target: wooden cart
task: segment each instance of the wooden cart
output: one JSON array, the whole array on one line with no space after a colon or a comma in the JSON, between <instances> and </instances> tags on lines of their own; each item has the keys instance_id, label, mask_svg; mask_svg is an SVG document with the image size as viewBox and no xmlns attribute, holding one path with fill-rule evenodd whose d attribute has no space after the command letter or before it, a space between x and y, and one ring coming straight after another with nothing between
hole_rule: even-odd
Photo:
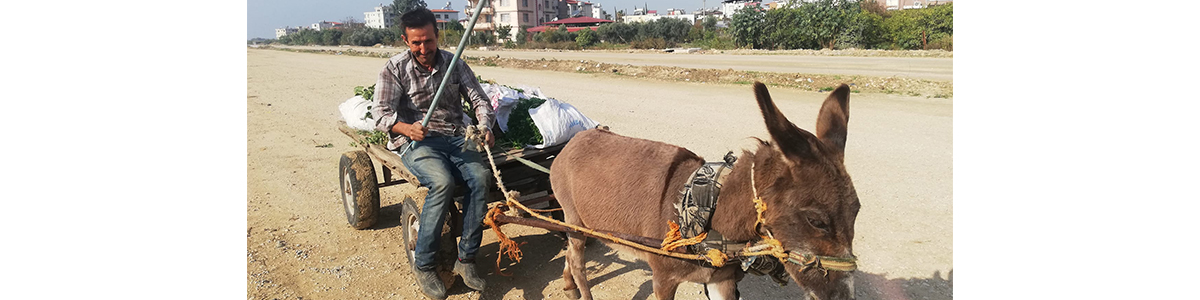
<instances>
[{"instance_id":1,"label":"wooden cart","mask_svg":"<svg viewBox=\"0 0 1200 300\"><path fill-rule=\"evenodd\" d=\"M340 159L338 179L340 183L345 213L349 224L356 229L364 229L374 225L380 209L380 188L404 184L413 187L402 197L401 222L405 252L411 265L415 256L415 246L420 213L427 191L403 165L400 156L381 145L368 144L358 130L349 127L344 121L339 121L339 129L353 140L362 149L343 153ZM521 149L499 152L493 151L493 158L508 190L520 191L524 205L535 205L547 202L552 206L557 206L550 186L548 174L531 166L535 164L547 169L565 144L542 149ZM440 260L448 259L450 264L456 256L455 238L461 233L461 214L458 209L452 209L442 232ZM493 187L488 196L489 201L500 201L505 199L497 187ZM375 175L374 162L382 164L382 178ZM466 193L461 183L454 197L461 197ZM517 223L534 226L538 224L513 219ZM521 162L517 158L526 160Z\"/></svg>"}]
</instances>

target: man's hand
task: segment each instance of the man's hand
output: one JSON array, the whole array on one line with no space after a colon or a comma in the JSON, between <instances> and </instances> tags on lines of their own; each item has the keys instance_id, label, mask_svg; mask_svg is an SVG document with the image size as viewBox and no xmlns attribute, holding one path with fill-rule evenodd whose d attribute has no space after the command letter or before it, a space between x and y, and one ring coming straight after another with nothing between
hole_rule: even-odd
<instances>
[{"instance_id":1,"label":"man's hand","mask_svg":"<svg viewBox=\"0 0 1200 300\"><path fill-rule=\"evenodd\" d=\"M427 128L418 123L409 124L401 122L398 122L390 129L395 133L403 135L408 137L414 141L422 141L425 136L428 132Z\"/></svg>"},{"instance_id":2,"label":"man's hand","mask_svg":"<svg viewBox=\"0 0 1200 300\"><path fill-rule=\"evenodd\" d=\"M485 141L488 147L490 148L494 146L494 137L491 131L490 130L486 130L485 137Z\"/></svg>"}]
</instances>

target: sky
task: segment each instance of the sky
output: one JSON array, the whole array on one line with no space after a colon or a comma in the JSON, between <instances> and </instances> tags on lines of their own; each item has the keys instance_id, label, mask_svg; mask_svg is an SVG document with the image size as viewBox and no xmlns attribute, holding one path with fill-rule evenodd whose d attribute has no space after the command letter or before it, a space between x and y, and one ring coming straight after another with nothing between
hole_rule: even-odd
<instances>
[{"instance_id":1,"label":"sky","mask_svg":"<svg viewBox=\"0 0 1200 300\"><path fill-rule=\"evenodd\" d=\"M256 38L275 38L274 29L287 26L296 27L307 26L322 21L338 21L351 17L361 22L365 12L371 11L380 4L391 4L390 0L250 0L247 3L247 39ZM643 0L594 0L587 2L598 3L611 15L617 9L631 10L635 7L646 5L652 10L665 10L671 8L680 8L690 13L706 4L708 8L719 6L720 0L659 0L655 1ZM446 0L426 0L427 7L440 8L446 6ZM455 10L461 10L467 4L467 0L451 0L452 6Z\"/></svg>"}]
</instances>

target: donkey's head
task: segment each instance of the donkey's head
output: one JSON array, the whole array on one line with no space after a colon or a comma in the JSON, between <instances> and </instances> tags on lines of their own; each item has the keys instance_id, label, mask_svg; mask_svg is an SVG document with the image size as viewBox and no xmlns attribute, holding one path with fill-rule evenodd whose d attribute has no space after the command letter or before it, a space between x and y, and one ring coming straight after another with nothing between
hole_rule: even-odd
<instances>
[{"instance_id":1,"label":"donkey's head","mask_svg":"<svg viewBox=\"0 0 1200 300\"><path fill-rule=\"evenodd\" d=\"M843 160L847 134L849 87L843 84L829 95L821 107L816 126L816 135L798 128L785 117L774 103L764 85L756 82L754 86L755 94L772 141L762 143L754 155L755 185L767 208L764 214L764 224L759 231L764 234L768 232L781 242L785 250L798 254L847 258L852 257L852 242L854 235L854 226L860 204L851 180L844 167ZM854 299L853 280L850 272L826 270L815 267L806 267L788 262L785 267L790 276L815 299Z\"/></svg>"}]
</instances>

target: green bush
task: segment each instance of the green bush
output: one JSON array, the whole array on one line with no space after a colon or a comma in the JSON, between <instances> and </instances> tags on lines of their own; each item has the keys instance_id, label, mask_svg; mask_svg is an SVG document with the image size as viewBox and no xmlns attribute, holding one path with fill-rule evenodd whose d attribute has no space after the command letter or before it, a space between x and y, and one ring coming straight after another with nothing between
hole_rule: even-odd
<instances>
[{"instance_id":1,"label":"green bush","mask_svg":"<svg viewBox=\"0 0 1200 300\"><path fill-rule=\"evenodd\" d=\"M585 48L594 44L599 40L598 36L596 32L589 29L588 27L577 32L577 36L575 39L576 44L581 48Z\"/></svg>"},{"instance_id":2,"label":"green bush","mask_svg":"<svg viewBox=\"0 0 1200 300\"><path fill-rule=\"evenodd\" d=\"M648 38L646 39L638 40L631 43L631 48L640 49L664 49L673 47L677 44L668 41L662 38Z\"/></svg>"},{"instance_id":3,"label":"green bush","mask_svg":"<svg viewBox=\"0 0 1200 300\"><path fill-rule=\"evenodd\" d=\"M566 41L554 43L539 42L535 41L532 41L525 44L523 48L530 49L549 49L572 50L581 50L580 46L576 42L570 41Z\"/></svg>"},{"instance_id":4,"label":"green bush","mask_svg":"<svg viewBox=\"0 0 1200 300\"><path fill-rule=\"evenodd\" d=\"M920 9L910 9L893 12L891 17L887 18L882 22L884 41L885 46L892 49L920 49L927 48L931 41L940 40L939 45L945 45L949 38L953 33L953 3Z\"/></svg>"},{"instance_id":5,"label":"green bush","mask_svg":"<svg viewBox=\"0 0 1200 300\"><path fill-rule=\"evenodd\" d=\"M517 45L523 45L528 41L529 35L527 29L528 31L528 26L521 26L519 30L519 31L516 35L516 41L515 41Z\"/></svg>"}]
</instances>

